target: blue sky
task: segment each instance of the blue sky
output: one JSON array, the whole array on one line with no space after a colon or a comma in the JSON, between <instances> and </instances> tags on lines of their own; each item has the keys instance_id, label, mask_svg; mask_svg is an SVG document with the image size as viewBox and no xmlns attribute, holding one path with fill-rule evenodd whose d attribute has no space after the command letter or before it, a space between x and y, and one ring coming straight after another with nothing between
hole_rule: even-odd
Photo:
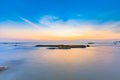
<instances>
[{"instance_id":1,"label":"blue sky","mask_svg":"<svg viewBox=\"0 0 120 80\"><path fill-rule=\"evenodd\" d=\"M120 0L0 0L0 41L3 40L30 40L70 40L89 39L120 39Z\"/></svg>"},{"instance_id":2,"label":"blue sky","mask_svg":"<svg viewBox=\"0 0 120 80\"><path fill-rule=\"evenodd\" d=\"M76 19L89 20L96 20L101 22L108 21L116 21L120 20L120 4L119 6L120 0L0 0L0 21L11 20L18 20L19 22L19 17L17 16L21 16L24 17L33 21L36 21L36 19L41 17L45 15L50 15L59 17L64 20L70 19L72 18Z\"/></svg>"}]
</instances>

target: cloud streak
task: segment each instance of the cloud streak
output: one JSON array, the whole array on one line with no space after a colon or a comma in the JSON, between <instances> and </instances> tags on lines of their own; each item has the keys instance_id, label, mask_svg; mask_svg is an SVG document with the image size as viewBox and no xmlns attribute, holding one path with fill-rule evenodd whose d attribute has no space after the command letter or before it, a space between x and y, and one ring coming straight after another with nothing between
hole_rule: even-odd
<instances>
[{"instance_id":1,"label":"cloud streak","mask_svg":"<svg viewBox=\"0 0 120 80\"><path fill-rule=\"evenodd\" d=\"M38 25L34 23L29 20L22 17L19 18L28 24L38 29L40 29L40 25L39 27Z\"/></svg>"}]
</instances>

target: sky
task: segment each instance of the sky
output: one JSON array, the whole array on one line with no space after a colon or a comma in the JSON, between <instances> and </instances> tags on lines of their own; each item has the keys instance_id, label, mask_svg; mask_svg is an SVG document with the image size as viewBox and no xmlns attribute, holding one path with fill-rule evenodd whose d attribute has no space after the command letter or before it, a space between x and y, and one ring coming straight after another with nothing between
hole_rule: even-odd
<instances>
[{"instance_id":1,"label":"sky","mask_svg":"<svg viewBox=\"0 0 120 80\"><path fill-rule=\"evenodd\" d=\"M38 40L73 40L92 39L120 39L120 4L119 6L120 0L0 0L0 41L15 41L20 40L25 41L29 40L33 41Z\"/></svg>"}]
</instances>

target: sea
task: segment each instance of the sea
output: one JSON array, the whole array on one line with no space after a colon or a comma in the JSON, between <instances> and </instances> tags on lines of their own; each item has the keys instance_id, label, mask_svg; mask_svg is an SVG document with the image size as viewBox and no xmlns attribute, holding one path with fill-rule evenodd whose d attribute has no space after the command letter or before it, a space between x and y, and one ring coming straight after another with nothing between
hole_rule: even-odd
<instances>
[{"instance_id":1,"label":"sea","mask_svg":"<svg viewBox=\"0 0 120 80\"><path fill-rule=\"evenodd\" d=\"M45 47L35 47L35 45L42 44L40 45L51 44L59 44L78 45L88 45L86 44L90 41L56 41L48 42L50 41L46 42L0 42L0 66L6 66L8 67L6 70L0 71L0 80L120 80L120 44L113 44L113 41L91 41L95 44L90 44L90 47L85 48L81 48L61 49L49 49Z\"/></svg>"}]
</instances>

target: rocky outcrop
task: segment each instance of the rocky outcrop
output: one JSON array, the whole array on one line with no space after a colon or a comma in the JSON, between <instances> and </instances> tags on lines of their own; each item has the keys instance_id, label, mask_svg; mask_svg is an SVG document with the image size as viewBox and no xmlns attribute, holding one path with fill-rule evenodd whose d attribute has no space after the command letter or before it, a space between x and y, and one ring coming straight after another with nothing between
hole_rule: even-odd
<instances>
[{"instance_id":1,"label":"rocky outcrop","mask_svg":"<svg viewBox=\"0 0 120 80\"><path fill-rule=\"evenodd\" d=\"M120 41L116 41L112 43L116 45L119 44L120 44Z\"/></svg>"},{"instance_id":2,"label":"rocky outcrop","mask_svg":"<svg viewBox=\"0 0 120 80\"><path fill-rule=\"evenodd\" d=\"M88 42L88 44L96 44L93 42Z\"/></svg>"},{"instance_id":3,"label":"rocky outcrop","mask_svg":"<svg viewBox=\"0 0 120 80\"><path fill-rule=\"evenodd\" d=\"M6 66L0 66L0 71L3 71L8 69L8 67Z\"/></svg>"},{"instance_id":4,"label":"rocky outcrop","mask_svg":"<svg viewBox=\"0 0 120 80\"><path fill-rule=\"evenodd\" d=\"M35 47L51 47L47 49L57 49L55 48L60 49L65 49L78 48L83 48L90 47L90 45L35 45Z\"/></svg>"}]
</instances>

